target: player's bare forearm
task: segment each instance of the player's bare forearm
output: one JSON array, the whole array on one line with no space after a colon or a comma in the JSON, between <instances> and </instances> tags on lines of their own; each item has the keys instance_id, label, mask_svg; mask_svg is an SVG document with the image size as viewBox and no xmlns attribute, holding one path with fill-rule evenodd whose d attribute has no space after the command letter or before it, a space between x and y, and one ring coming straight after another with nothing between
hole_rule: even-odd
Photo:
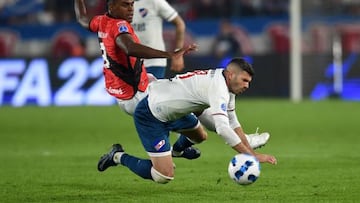
<instances>
[{"instance_id":1,"label":"player's bare forearm","mask_svg":"<svg viewBox=\"0 0 360 203\"><path fill-rule=\"evenodd\" d=\"M132 43L128 48L128 52L126 53L130 56L133 56L143 58L147 58L145 59L152 58L171 58L173 54L172 53L159 50L155 49L142 45L138 43Z\"/></svg>"},{"instance_id":2,"label":"player's bare forearm","mask_svg":"<svg viewBox=\"0 0 360 203\"><path fill-rule=\"evenodd\" d=\"M197 46L196 44L192 44L175 52L167 52L155 49L152 48L135 42L129 34L121 34L117 37L116 38L116 42L117 46L121 48L127 55L142 58L172 58L176 59L183 56L184 54L197 50Z\"/></svg>"},{"instance_id":3,"label":"player's bare forearm","mask_svg":"<svg viewBox=\"0 0 360 203\"><path fill-rule=\"evenodd\" d=\"M170 58L175 54L173 53L167 52L159 50L154 49L149 47L135 42L131 36L130 34L121 34L117 37L116 38L116 42L117 46L121 48L127 55L142 58L147 58L145 59L152 58Z\"/></svg>"},{"instance_id":4,"label":"player's bare forearm","mask_svg":"<svg viewBox=\"0 0 360 203\"><path fill-rule=\"evenodd\" d=\"M250 148L246 146L245 146L242 142L232 147L233 149L239 153L243 153L255 156L257 155L251 150L250 149Z\"/></svg>"},{"instance_id":5,"label":"player's bare forearm","mask_svg":"<svg viewBox=\"0 0 360 203\"><path fill-rule=\"evenodd\" d=\"M233 130L236 132L236 133L240 138L243 144L249 148L253 153L255 153L253 149L251 147L246 137L245 138L245 133L243 131L241 127L238 127Z\"/></svg>"},{"instance_id":6,"label":"player's bare forearm","mask_svg":"<svg viewBox=\"0 0 360 203\"><path fill-rule=\"evenodd\" d=\"M181 17L179 16L177 16L172 22L175 26L176 34L175 39L175 43L176 49L182 48L184 46L185 36L185 30L186 28L185 23Z\"/></svg>"},{"instance_id":7,"label":"player's bare forearm","mask_svg":"<svg viewBox=\"0 0 360 203\"><path fill-rule=\"evenodd\" d=\"M75 0L74 3L74 8L77 20L79 24L83 27L87 29L89 28L89 24L90 20L88 16L87 15L87 11L86 6L84 0Z\"/></svg>"},{"instance_id":8,"label":"player's bare forearm","mask_svg":"<svg viewBox=\"0 0 360 203\"><path fill-rule=\"evenodd\" d=\"M183 20L180 16L178 16L172 21L175 26L176 30L175 43L176 47L175 51L177 51L184 46L185 30L186 29L185 24ZM171 61L171 70L175 72L179 72L183 70L184 68L184 61L183 56L179 56L181 57L173 57Z\"/></svg>"}]
</instances>

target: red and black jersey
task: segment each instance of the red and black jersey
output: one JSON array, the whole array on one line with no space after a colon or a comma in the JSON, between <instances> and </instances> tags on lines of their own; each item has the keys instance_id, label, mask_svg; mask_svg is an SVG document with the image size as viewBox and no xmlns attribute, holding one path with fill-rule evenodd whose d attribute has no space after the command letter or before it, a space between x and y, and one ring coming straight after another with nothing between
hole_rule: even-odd
<instances>
[{"instance_id":1,"label":"red and black jersey","mask_svg":"<svg viewBox=\"0 0 360 203\"><path fill-rule=\"evenodd\" d=\"M107 15L97 15L90 22L90 31L97 32L104 62L104 68L103 70L107 92L111 95L124 100L130 99L135 95L137 91L145 91L148 85L148 80L145 68L139 58L128 56L122 49L117 46L115 41L117 36L121 34L130 34L135 42L140 43L140 39L136 36L132 27L127 21L113 18Z\"/></svg>"}]
</instances>

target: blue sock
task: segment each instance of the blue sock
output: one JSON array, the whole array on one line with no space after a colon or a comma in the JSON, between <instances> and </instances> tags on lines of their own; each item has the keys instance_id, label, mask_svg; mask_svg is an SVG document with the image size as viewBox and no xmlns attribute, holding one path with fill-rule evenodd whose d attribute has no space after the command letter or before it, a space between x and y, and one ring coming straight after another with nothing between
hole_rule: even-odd
<instances>
[{"instance_id":1,"label":"blue sock","mask_svg":"<svg viewBox=\"0 0 360 203\"><path fill-rule=\"evenodd\" d=\"M174 144L173 146L173 150L177 152L181 152L187 148L193 145L194 144L190 141L189 140L186 136L182 135L180 135L178 139Z\"/></svg>"},{"instance_id":2,"label":"blue sock","mask_svg":"<svg viewBox=\"0 0 360 203\"><path fill-rule=\"evenodd\" d=\"M133 172L139 176L145 179L150 179L152 180L151 172L152 164L150 160L141 159L125 153L121 156L121 161L120 159L121 164L127 167Z\"/></svg>"}]
</instances>

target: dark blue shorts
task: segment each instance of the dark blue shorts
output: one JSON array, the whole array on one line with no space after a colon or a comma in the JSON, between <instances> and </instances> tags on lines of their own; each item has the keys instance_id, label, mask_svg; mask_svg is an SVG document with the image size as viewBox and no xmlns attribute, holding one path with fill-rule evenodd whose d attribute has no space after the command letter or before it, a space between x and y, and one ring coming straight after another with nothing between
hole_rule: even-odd
<instances>
[{"instance_id":1,"label":"dark blue shorts","mask_svg":"<svg viewBox=\"0 0 360 203\"><path fill-rule=\"evenodd\" d=\"M171 154L171 144L169 140L169 131L181 131L195 128L199 122L197 118L193 114L189 114L181 118L174 121L162 122L153 116L149 108L148 103L148 97L146 97L140 101L135 110L134 116L135 125L140 139L145 149L149 154L151 156L163 156Z\"/></svg>"},{"instance_id":2,"label":"dark blue shorts","mask_svg":"<svg viewBox=\"0 0 360 203\"><path fill-rule=\"evenodd\" d=\"M158 79L163 79L165 77L166 67L158 66L149 66L151 67L146 67L146 69L147 73L151 73L152 74Z\"/></svg>"}]
</instances>

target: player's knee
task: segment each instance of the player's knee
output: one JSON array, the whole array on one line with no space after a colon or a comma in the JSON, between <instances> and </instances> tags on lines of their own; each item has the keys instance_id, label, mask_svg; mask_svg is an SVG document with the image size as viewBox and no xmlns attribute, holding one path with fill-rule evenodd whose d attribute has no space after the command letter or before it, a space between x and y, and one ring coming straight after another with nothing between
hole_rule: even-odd
<instances>
[{"instance_id":1,"label":"player's knee","mask_svg":"<svg viewBox=\"0 0 360 203\"><path fill-rule=\"evenodd\" d=\"M158 183L165 184L169 182L174 179L174 175L172 174L167 174L165 175L158 171L153 167L151 169L151 175L153 180Z\"/></svg>"},{"instance_id":2,"label":"player's knee","mask_svg":"<svg viewBox=\"0 0 360 203\"><path fill-rule=\"evenodd\" d=\"M208 136L206 131L204 131L204 133L203 131L199 137L198 143L200 143L206 140Z\"/></svg>"},{"instance_id":3,"label":"player's knee","mask_svg":"<svg viewBox=\"0 0 360 203\"><path fill-rule=\"evenodd\" d=\"M187 138L194 144L199 144L206 140L207 138L207 133L205 132L200 132L202 133L197 133L196 136L192 136L191 138Z\"/></svg>"},{"instance_id":4,"label":"player's knee","mask_svg":"<svg viewBox=\"0 0 360 203\"><path fill-rule=\"evenodd\" d=\"M197 134L199 135L196 136L196 140L194 140L196 144L200 143L206 140L208 136L208 135L205 129L201 126L200 125L199 130Z\"/></svg>"},{"instance_id":5,"label":"player's knee","mask_svg":"<svg viewBox=\"0 0 360 203\"><path fill-rule=\"evenodd\" d=\"M200 123L198 123L198 125L194 129L186 131L182 131L181 134L182 134L188 138L192 143L197 144L198 144L206 140L207 138L207 133L206 131Z\"/></svg>"}]
</instances>

